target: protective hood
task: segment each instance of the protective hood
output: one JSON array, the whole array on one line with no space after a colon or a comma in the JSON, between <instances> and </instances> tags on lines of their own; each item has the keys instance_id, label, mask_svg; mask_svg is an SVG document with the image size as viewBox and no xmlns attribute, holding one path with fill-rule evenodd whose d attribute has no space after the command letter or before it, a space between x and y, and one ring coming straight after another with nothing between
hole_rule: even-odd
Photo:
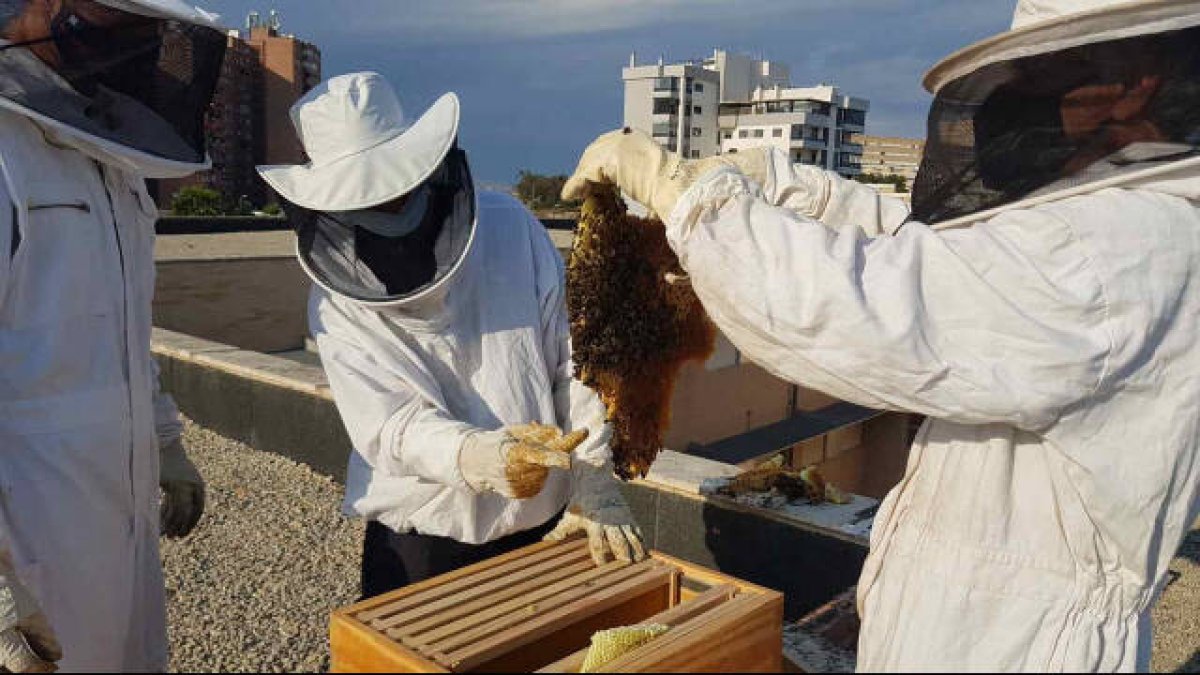
<instances>
[{"instance_id":1,"label":"protective hood","mask_svg":"<svg viewBox=\"0 0 1200 675\"><path fill-rule=\"evenodd\" d=\"M376 209L369 211L316 211L287 201L284 207L297 232L298 256L302 266L314 282L329 292L371 307L409 307L444 292L463 267L475 239L476 221L476 201L474 187L465 153L454 147L428 179L410 192L402 208L396 214Z\"/></svg>"},{"instance_id":2,"label":"protective hood","mask_svg":"<svg viewBox=\"0 0 1200 675\"><path fill-rule=\"evenodd\" d=\"M1047 202L1058 192L1074 194L1141 179L1143 172L1160 172L1169 164L1188 162L1200 155L1200 25L1085 45L989 64L940 86L930 112L925 156L913 188L912 219L940 227L960 226L1034 199ZM1134 96L1145 97L1139 113L1125 117L1111 102Z\"/></svg>"},{"instance_id":3,"label":"protective hood","mask_svg":"<svg viewBox=\"0 0 1200 675\"><path fill-rule=\"evenodd\" d=\"M35 35L24 25L35 12L27 2L0 2L0 97L0 106L28 117L69 140L81 150L146 177L161 178L186 175L209 166L205 148L204 117L219 78L227 37L210 26L142 14L108 27L67 7L52 17L40 17L49 34ZM42 60L49 53L58 61L53 67ZM133 17L113 10L103 10L116 16Z\"/></svg>"}]
</instances>

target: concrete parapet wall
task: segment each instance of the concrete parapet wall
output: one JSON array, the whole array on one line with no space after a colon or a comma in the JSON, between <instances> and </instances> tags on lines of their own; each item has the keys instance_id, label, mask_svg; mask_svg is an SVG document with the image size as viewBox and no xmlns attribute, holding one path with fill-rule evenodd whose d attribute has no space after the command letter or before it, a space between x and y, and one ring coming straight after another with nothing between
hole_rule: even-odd
<instances>
[{"instance_id":1,"label":"concrete parapet wall","mask_svg":"<svg viewBox=\"0 0 1200 675\"><path fill-rule=\"evenodd\" d=\"M796 618L827 601L854 583L866 554L866 540L811 522L701 494L698 487L703 477L733 475L737 468L668 451L648 479L623 485L623 490L650 546L663 552L785 592L787 617ZM182 412L204 427L264 451L273 452L303 463L339 481L344 481L346 462L351 446L321 368L167 330L155 328L152 349L160 366L162 387L173 394Z\"/></svg>"}]
</instances>

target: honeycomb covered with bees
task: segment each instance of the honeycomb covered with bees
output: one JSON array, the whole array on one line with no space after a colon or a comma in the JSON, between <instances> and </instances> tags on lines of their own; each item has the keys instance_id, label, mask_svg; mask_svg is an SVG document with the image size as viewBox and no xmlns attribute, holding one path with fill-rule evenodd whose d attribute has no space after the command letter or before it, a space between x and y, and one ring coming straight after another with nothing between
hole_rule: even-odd
<instances>
[{"instance_id":1,"label":"honeycomb covered with bees","mask_svg":"<svg viewBox=\"0 0 1200 675\"><path fill-rule=\"evenodd\" d=\"M617 474L624 479L644 476L661 448L663 435L670 421L670 401L677 377L685 362L706 359L713 351L716 332L689 283L669 280L685 276L673 251L669 247L662 222L630 216L615 186L595 185L584 202L566 274L568 307L576 378L597 392L606 405L614 433L611 445Z\"/></svg>"}]
</instances>

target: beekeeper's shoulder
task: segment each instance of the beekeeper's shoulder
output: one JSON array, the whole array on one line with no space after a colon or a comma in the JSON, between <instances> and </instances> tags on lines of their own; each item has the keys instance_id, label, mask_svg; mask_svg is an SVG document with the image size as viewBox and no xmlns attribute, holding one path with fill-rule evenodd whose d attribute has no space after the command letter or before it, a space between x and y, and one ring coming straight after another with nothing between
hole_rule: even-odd
<instances>
[{"instance_id":1,"label":"beekeeper's shoulder","mask_svg":"<svg viewBox=\"0 0 1200 675\"><path fill-rule=\"evenodd\" d=\"M499 192L482 190L477 193L478 219L481 224L490 229L505 229L513 236L529 232L533 223L540 223L537 219L521 201L511 195Z\"/></svg>"}]
</instances>

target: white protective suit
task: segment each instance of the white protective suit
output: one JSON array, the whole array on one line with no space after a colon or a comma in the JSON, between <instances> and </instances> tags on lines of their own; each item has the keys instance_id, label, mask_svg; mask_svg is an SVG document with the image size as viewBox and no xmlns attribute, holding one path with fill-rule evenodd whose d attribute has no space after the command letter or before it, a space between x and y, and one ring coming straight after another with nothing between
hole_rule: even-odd
<instances>
[{"instance_id":1,"label":"white protective suit","mask_svg":"<svg viewBox=\"0 0 1200 675\"><path fill-rule=\"evenodd\" d=\"M682 196L668 220L668 237L710 315L738 349L779 376L865 406L930 415L915 441L905 477L880 506L858 592L862 623L858 667L863 670L971 670L1125 671L1149 668L1151 603L1183 536L1200 513L1200 341L1200 287L1189 282L1200 270L1200 167L1138 184L1003 212L969 228L938 232L918 222L906 223L904 205L829 173L791 164L776 151L766 183L760 187L730 168L709 173Z\"/></svg>"},{"instance_id":2,"label":"white protective suit","mask_svg":"<svg viewBox=\"0 0 1200 675\"><path fill-rule=\"evenodd\" d=\"M347 514L378 521L399 533L413 530L476 545L544 524L566 506L571 485L568 472L552 471L541 494L520 502L492 493L475 494L465 483L458 466L458 450L467 434L531 422L555 425L567 432L587 426L591 435L573 454L596 464L609 458L604 406L593 392L574 380L564 296L563 262L541 223L512 197L480 191L478 197L475 235L466 259L433 296L374 308L314 286L310 304L310 324L341 415L355 449L349 461L345 505Z\"/></svg>"},{"instance_id":3,"label":"white protective suit","mask_svg":"<svg viewBox=\"0 0 1200 675\"><path fill-rule=\"evenodd\" d=\"M157 370L150 354L155 208L139 176L96 159L85 142L44 128L12 111L0 112L0 415L0 543L11 548L18 576L44 609L64 649L61 669L98 671L163 670L167 664L164 593L159 554L159 444L176 440L182 429L172 399L158 390Z\"/></svg>"}]
</instances>

